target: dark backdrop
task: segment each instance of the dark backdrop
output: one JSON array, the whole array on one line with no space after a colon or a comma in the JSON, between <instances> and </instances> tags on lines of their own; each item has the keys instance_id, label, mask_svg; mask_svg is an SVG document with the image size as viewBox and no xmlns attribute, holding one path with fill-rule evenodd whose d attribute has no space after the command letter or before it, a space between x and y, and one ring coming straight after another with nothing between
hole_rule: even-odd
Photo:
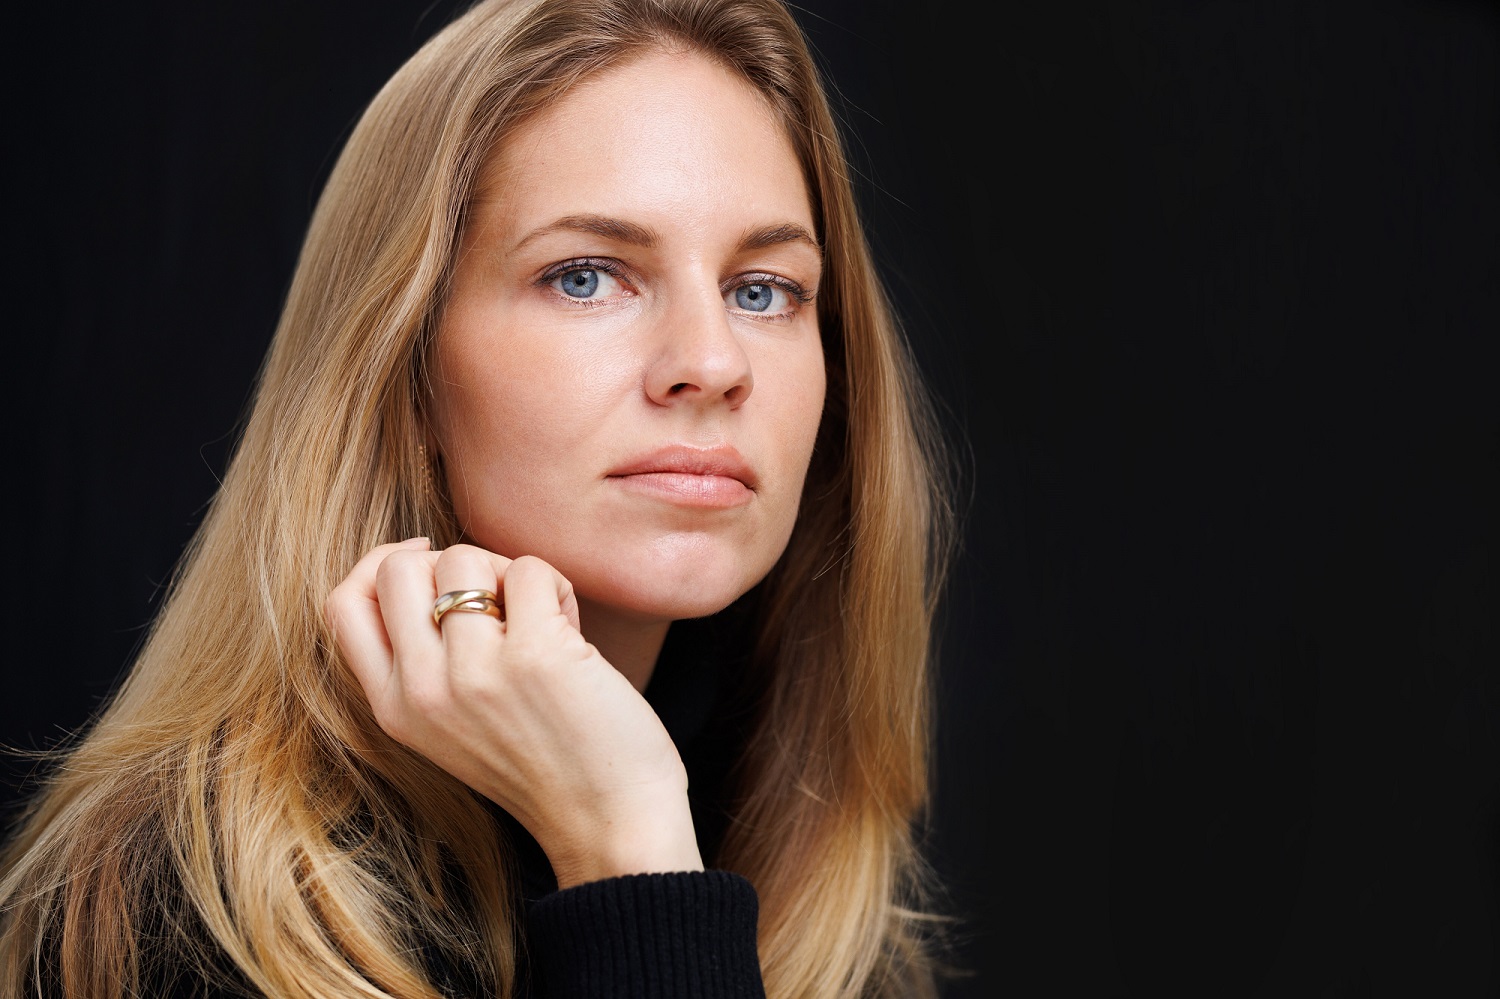
<instances>
[{"instance_id":1,"label":"dark backdrop","mask_svg":"<svg viewBox=\"0 0 1500 999\"><path fill-rule=\"evenodd\" d=\"M1500 447L1494 338L1500 327L1500 12L1481 2L853 4L808 1L802 17L837 85L877 256L949 420L964 437L966 539L946 617L933 858L962 922L957 957L975 973L948 996L1479 997L1497 989L1500 690L1494 632ZM84 3L14 24L13 50L36 60L11 93L11 279L9 607L14 621L0 707L0 740L31 748L82 722L118 679L222 470L317 191L352 121L383 79L457 8L454 2Z\"/></svg>"}]
</instances>

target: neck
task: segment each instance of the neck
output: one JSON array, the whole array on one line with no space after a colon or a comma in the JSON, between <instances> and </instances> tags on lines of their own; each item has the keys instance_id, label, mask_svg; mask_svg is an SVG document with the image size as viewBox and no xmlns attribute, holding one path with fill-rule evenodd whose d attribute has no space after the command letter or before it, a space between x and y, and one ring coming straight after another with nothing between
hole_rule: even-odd
<instances>
[{"instance_id":1,"label":"neck","mask_svg":"<svg viewBox=\"0 0 1500 999\"><path fill-rule=\"evenodd\" d=\"M644 691L653 673L671 621L646 621L622 618L580 598L579 603L580 624L585 638L639 691Z\"/></svg>"}]
</instances>

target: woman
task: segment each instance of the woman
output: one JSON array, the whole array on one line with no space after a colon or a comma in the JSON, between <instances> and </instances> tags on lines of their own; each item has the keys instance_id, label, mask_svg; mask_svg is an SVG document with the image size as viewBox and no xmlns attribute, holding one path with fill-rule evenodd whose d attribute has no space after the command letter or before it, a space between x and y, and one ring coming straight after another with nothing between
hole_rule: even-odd
<instances>
[{"instance_id":1,"label":"woman","mask_svg":"<svg viewBox=\"0 0 1500 999\"><path fill-rule=\"evenodd\" d=\"M79 996L253 994L282 996L609 995L911 996L933 990L914 832L926 795L928 641L945 551L946 508L933 426L865 247L828 105L795 22L776 0L503 0L479 4L424 46L379 93L348 142L316 211L240 447L126 684L37 795L5 858L0 961L8 993Z\"/></svg>"}]
</instances>

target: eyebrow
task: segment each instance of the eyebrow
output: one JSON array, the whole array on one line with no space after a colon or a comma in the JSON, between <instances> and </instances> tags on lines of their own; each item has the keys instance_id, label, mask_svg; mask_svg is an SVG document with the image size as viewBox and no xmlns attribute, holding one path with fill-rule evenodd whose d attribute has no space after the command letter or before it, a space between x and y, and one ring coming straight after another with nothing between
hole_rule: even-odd
<instances>
[{"instance_id":1,"label":"eyebrow","mask_svg":"<svg viewBox=\"0 0 1500 999\"><path fill-rule=\"evenodd\" d=\"M511 247L512 254L536 239L558 232L578 232L596 235L609 240L649 249L658 246L659 236L654 230L628 221L601 215L583 214L565 216L531 231ZM804 227L795 223L780 223L748 230L738 243L741 250L755 250L791 242L802 242L821 254L822 248L814 236Z\"/></svg>"},{"instance_id":2,"label":"eyebrow","mask_svg":"<svg viewBox=\"0 0 1500 999\"><path fill-rule=\"evenodd\" d=\"M592 234L614 241L647 248L654 248L658 242L658 235L652 230L627 221L599 215L586 214L566 216L531 231L511 248L511 252L515 252L536 239L557 232L568 231Z\"/></svg>"},{"instance_id":3,"label":"eyebrow","mask_svg":"<svg viewBox=\"0 0 1500 999\"><path fill-rule=\"evenodd\" d=\"M754 250L791 242L803 242L821 255L822 248L816 238L803 226L793 223L783 223L750 230L741 240L740 245L741 250Z\"/></svg>"}]
</instances>

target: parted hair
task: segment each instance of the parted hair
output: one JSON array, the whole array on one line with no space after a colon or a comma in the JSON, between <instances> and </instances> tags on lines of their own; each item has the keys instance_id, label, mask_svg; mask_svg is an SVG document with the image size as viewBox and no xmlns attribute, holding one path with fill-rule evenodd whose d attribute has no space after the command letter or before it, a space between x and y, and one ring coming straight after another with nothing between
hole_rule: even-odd
<instances>
[{"instance_id":1,"label":"parted hair","mask_svg":"<svg viewBox=\"0 0 1500 999\"><path fill-rule=\"evenodd\" d=\"M473 970L483 989L505 997L516 984L516 915L500 825L472 791L381 732L321 613L325 597L372 546L426 534L437 548L460 540L449 503L427 467L428 356L477 175L497 143L583 78L658 47L700 52L733 69L762 95L786 129L802 167L826 260L817 305L828 374L827 401L794 532L783 557L755 591L748 637L756 711L740 761L729 833L711 865L745 874L760 894L759 952L770 997L926 996L932 989L927 881L917 841L928 798L931 635L950 539L949 490L937 425L864 238L837 123L802 32L780 0L485 0L435 35L378 92L350 136L318 203L234 456L126 679L97 719L62 747L11 833L0 873L0 992L108 999L136 994L144 969L230 966L257 990L280 997L440 997L422 955Z\"/></svg>"}]
</instances>

